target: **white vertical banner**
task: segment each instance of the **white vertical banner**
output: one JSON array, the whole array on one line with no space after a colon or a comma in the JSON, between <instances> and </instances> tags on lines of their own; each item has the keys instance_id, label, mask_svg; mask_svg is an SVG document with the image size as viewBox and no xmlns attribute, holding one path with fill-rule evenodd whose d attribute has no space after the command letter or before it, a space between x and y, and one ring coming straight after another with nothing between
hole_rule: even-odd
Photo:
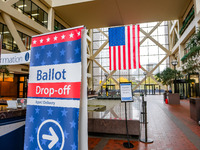
<instances>
[{"instance_id":1,"label":"white vertical banner","mask_svg":"<svg viewBox=\"0 0 200 150\"><path fill-rule=\"evenodd\" d=\"M80 105L79 122L79 150L88 150L88 122L87 101L87 38L87 31L88 30L84 29L82 31L81 45L82 45L81 49L82 49L81 55L82 53L82 77L81 92Z\"/></svg>"}]
</instances>

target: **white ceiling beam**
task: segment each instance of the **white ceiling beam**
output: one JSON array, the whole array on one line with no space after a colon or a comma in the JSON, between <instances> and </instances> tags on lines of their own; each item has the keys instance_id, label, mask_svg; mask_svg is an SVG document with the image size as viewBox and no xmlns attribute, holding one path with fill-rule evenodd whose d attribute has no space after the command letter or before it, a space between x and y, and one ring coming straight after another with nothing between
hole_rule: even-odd
<instances>
[{"instance_id":1,"label":"white ceiling beam","mask_svg":"<svg viewBox=\"0 0 200 150\"><path fill-rule=\"evenodd\" d=\"M94 59L94 61L105 73L109 74L106 69L102 66ZM120 84L119 83L116 79L111 76L111 77L116 84Z\"/></svg>"},{"instance_id":2,"label":"white ceiling beam","mask_svg":"<svg viewBox=\"0 0 200 150\"><path fill-rule=\"evenodd\" d=\"M175 27L177 23L177 21L176 19L173 23L172 28L171 26L169 34L171 35L173 30L174 30Z\"/></svg>"},{"instance_id":3,"label":"white ceiling beam","mask_svg":"<svg viewBox=\"0 0 200 150\"><path fill-rule=\"evenodd\" d=\"M140 41L140 45L142 45L145 40L157 29L162 22L158 22L148 34L147 32L148 36L146 36Z\"/></svg>"},{"instance_id":4,"label":"white ceiling beam","mask_svg":"<svg viewBox=\"0 0 200 150\"><path fill-rule=\"evenodd\" d=\"M109 43L108 38L101 46L90 58L90 59L94 60L97 55L102 51L100 50L104 50L103 49L108 43L108 41Z\"/></svg>"},{"instance_id":5,"label":"white ceiling beam","mask_svg":"<svg viewBox=\"0 0 200 150\"><path fill-rule=\"evenodd\" d=\"M104 79L100 85L94 90L97 91L101 88L101 87L106 81L106 79ZM107 79L111 78L112 76L116 71L117 70L113 70L108 76Z\"/></svg>"},{"instance_id":6,"label":"white ceiling beam","mask_svg":"<svg viewBox=\"0 0 200 150\"><path fill-rule=\"evenodd\" d=\"M153 42L159 47L164 50L167 54L170 54L170 51L163 46L152 37L147 34L143 29L140 29L141 32L145 35Z\"/></svg>"},{"instance_id":7,"label":"white ceiling beam","mask_svg":"<svg viewBox=\"0 0 200 150\"><path fill-rule=\"evenodd\" d=\"M101 33L106 37L108 38L108 35L99 28L97 30Z\"/></svg>"}]
</instances>

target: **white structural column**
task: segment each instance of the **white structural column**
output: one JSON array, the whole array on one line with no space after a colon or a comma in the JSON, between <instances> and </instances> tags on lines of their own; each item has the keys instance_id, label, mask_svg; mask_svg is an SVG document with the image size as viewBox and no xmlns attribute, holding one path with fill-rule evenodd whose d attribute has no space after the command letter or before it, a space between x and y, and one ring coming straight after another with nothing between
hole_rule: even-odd
<instances>
[{"instance_id":1,"label":"white structural column","mask_svg":"<svg viewBox=\"0 0 200 150\"><path fill-rule=\"evenodd\" d=\"M93 87L93 61L92 60L88 60L87 68L88 72L88 75L89 73L90 77L88 77L88 89L92 89ZM87 52L90 57L92 55L93 41L90 39L94 39L92 38L93 36L93 31L90 29L89 31L88 29L90 40L88 40L88 45Z\"/></svg>"},{"instance_id":2,"label":"white structural column","mask_svg":"<svg viewBox=\"0 0 200 150\"><path fill-rule=\"evenodd\" d=\"M26 49L21 39L21 38L18 33L13 22L10 17L10 16L5 13L1 12L3 13L1 13L3 18L5 22L8 27L8 28L11 33L11 34L16 42L21 52L26 51Z\"/></svg>"},{"instance_id":3,"label":"white structural column","mask_svg":"<svg viewBox=\"0 0 200 150\"><path fill-rule=\"evenodd\" d=\"M53 31L54 31L54 21L55 13L53 8L49 8L48 15L48 30Z\"/></svg>"},{"instance_id":4,"label":"white structural column","mask_svg":"<svg viewBox=\"0 0 200 150\"><path fill-rule=\"evenodd\" d=\"M179 66L183 65L182 64L181 58L184 56L184 50L185 46L182 44L180 44L179 47L179 56L180 60L179 58L178 61Z\"/></svg>"},{"instance_id":5,"label":"white structural column","mask_svg":"<svg viewBox=\"0 0 200 150\"><path fill-rule=\"evenodd\" d=\"M87 101L87 41L86 39L87 35L87 31L88 30L84 29L82 31L82 52L81 50L82 56L82 76L81 93L80 105L79 122L79 143L78 148L79 146L79 150L88 150L88 122Z\"/></svg>"},{"instance_id":6,"label":"white structural column","mask_svg":"<svg viewBox=\"0 0 200 150\"><path fill-rule=\"evenodd\" d=\"M195 10L195 14L199 14L200 12L200 1L198 0L193 0L194 2Z\"/></svg>"}]
</instances>

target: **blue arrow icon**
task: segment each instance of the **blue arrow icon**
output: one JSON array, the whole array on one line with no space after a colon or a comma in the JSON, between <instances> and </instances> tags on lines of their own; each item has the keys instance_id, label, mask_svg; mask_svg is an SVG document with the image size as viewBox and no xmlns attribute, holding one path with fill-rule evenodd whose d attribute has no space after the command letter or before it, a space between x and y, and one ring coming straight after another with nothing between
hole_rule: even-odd
<instances>
[{"instance_id":1,"label":"blue arrow icon","mask_svg":"<svg viewBox=\"0 0 200 150\"><path fill-rule=\"evenodd\" d=\"M49 130L51 134L52 135L48 135L44 134L43 133L42 138L46 140L50 140L51 141L49 145L48 146L49 150L50 149L57 143L59 139L52 127L50 127Z\"/></svg>"}]
</instances>

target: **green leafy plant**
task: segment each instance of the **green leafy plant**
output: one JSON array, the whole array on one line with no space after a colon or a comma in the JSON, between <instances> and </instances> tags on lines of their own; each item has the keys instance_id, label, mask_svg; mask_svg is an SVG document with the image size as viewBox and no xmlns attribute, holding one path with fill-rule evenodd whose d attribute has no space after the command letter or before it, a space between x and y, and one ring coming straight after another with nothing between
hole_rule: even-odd
<instances>
[{"instance_id":1,"label":"green leafy plant","mask_svg":"<svg viewBox=\"0 0 200 150\"><path fill-rule=\"evenodd\" d=\"M186 49L188 50L188 53L181 58L181 61L184 62L188 59L192 57L193 56L197 56L195 55L199 54L200 50L200 31L198 28L198 31L194 34L186 45Z\"/></svg>"},{"instance_id":2,"label":"green leafy plant","mask_svg":"<svg viewBox=\"0 0 200 150\"><path fill-rule=\"evenodd\" d=\"M0 65L0 74L2 73L6 73L4 74L9 75L9 71L6 65Z\"/></svg>"},{"instance_id":3,"label":"green leafy plant","mask_svg":"<svg viewBox=\"0 0 200 150\"><path fill-rule=\"evenodd\" d=\"M172 84L172 83L175 78L175 75L177 79L180 78L182 78L183 77L181 73L179 71L171 69L172 68L166 68L166 69L161 72L162 73L157 73L155 76L156 80L162 83L162 84L167 86Z\"/></svg>"},{"instance_id":4,"label":"green leafy plant","mask_svg":"<svg viewBox=\"0 0 200 150\"><path fill-rule=\"evenodd\" d=\"M181 60L183 63L181 67L181 71L185 73L196 73L200 71L200 30L198 30L191 38L188 43L187 42L186 48L188 52L187 54L183 56Z\"/></svg>"}]
</instances>

